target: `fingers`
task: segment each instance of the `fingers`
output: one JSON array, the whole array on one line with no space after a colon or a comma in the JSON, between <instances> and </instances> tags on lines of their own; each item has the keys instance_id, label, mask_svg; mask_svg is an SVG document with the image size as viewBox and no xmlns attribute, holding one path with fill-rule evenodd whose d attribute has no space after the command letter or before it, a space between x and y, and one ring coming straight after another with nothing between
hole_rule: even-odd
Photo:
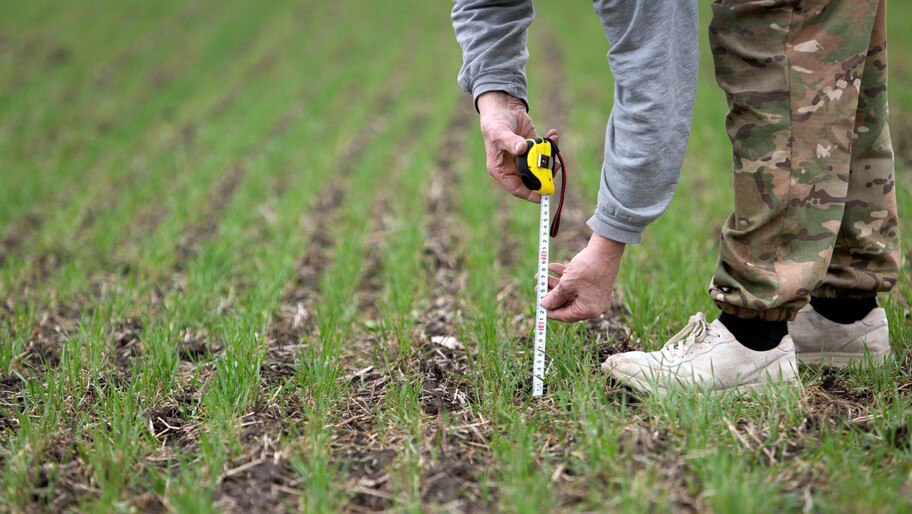
<instances>
[{"instance_id":1,"label":"fingers","mask_svg":"<svg viewBox=\"0 0 912 514\"><path fill-rule=\"evenodd\" d=\"M565 322L569 323L575 321L571 319L568 315L568 307L563 307L565 308L557 309L547 310L547 318L551 320Z\"/></svg>"},{"instance_id":2,"label":"fingers","mask_svg":"<svg viewBox=\"0 0 912 514\"><path fill-rule=\"evenodd\" d=\"M572 305L568 305L559 309L549 310L547 312L548 318L554 320L568 323L580 321L588 318L577 313Z\"/></svg>"},{"instance_id":3,"label":"fingers","mask_svg":"<svg viewBox=\"0 0 912 514\"><path fill-rule=\"evenodd\" d=\"M514 157L510 154L498 148L496 143L487 145L487 168L490 175L501 184L504 189L514 196L535 203L540 203L540 195L528 189L521 181ZM523 151L525 151L525 140L520 138L523 143Z\"/></svg>"},{"instance_id":4,"label":"fingers","mask_svg":"<svg viewBox=\"0 0 912 514\"><path fill-rule=\"evenodd\" d=\"M559 277L563 274L563 269L560 270L560 272L556 272L554 264L550 264L549 267L550 271L556 273L557 273L558 277L550 276L548 278L548 284L547 282L548 291L550 291L557 286L561 282ZM536 287L540 277L538 273L535 275Z\"/></svg>"},{"instance_id":5,"label":"fingers","mask_svg":"<svg viewBox=\"0 0 912 514\"><path fill-rule=\"evenodd\" d=\"M574 322L597 318L602 314L592 308L585 305L581 302L579 297L575 297L561 307L547 311L548 318L558 321L567 322Z\"/></svg>"},{"instance_id":6,"label":"fingers","mask_svg":"<svg viewBox=\"0 0 912 514\"><path fill-rule=\"evenodd\" d=\"M547 289L549 292L559 285L561 279L554 277L550 277L549 275L547 285ZM538 274L536 276L535 289L539 288L538 287Z\"/></svg>"},{"instance_id":7,"label":"fingers","mask_svg":"<svg viewBox=\"0 0 912 514\"><path fill-rule=\"evenodd\" d=\"M556 274L557 277L548 276L548 291L550 292L543 301L542 306L547 309L558 308L575 294L571 289L565 286L559 294L552 291L560 285L560 277L562 277L566 269L566 265L554 262L548 265L549 272ZM539 276L537 273L535 277L537 283ZM556 302L553 306L551 302Z\"/></svg>"},{"instance_id":8,"label":"fingers","mask_svg":"<svg viewBox=\"0 0 912 514\"><path fill-rule=\"evenodd\" d=\"M598 318L604 313L600 308L590 304L579 296L575 296L563 305L547 311L548 318L564 322L573 322Z\"/></svg>"},{"instance_id":9,"label":"fingers","mask_svg":"<svg viewBox=\"0 0 912 514\"><path fill-rule=\"evenodd\" d=\"M548 280L548 290L550 291L556 287L557 287L561 279L553 277L549 277Z\"/></svg>"},{"instance_id":10,"label":"fingers","mask_svg":"<svg viewBox=\"0 0 912 514\"><path fill-rule=\"evenodd\" d=\"M556 277L549 276L547 284L548 290L549 291L556 287L560 282L560 278ZM539 279L541 274L535 274L535 287L537 288Z\"/></svg>"},{"instance_id":11,"label":"fingers","mask_svg":"<svg viewBox=\"0 0 912 514\"><path fill-rule=\"evenodd\" d=\"M563 306L576 296L576 291L575 291L563 284L558 283L555 288L550 291L542 300L542 307L548 310L557 309Z\"/></svg>"},{"instance_id":12,"label":"fingers","mask_svg":"<svg viewBox=\"0 0 912 514\"><path fill-rule=\"evenodd\" d=\"M494 178L501 183L503 187L515 197L527 200L534 203L540 203L541 197L540 195L526 188L517 174L511 175L501 175L493 174Z\"/></svg>"}]
</instances>

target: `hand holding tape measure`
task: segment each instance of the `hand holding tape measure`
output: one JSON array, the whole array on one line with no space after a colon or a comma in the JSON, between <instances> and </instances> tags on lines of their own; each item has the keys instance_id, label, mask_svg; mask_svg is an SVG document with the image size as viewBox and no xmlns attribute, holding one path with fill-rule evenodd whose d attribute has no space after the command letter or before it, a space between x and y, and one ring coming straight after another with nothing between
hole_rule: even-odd
<instances>
[{"instance_id":1,"label":"hand holding tape measure","mask_svg":"<svg viewBox=\"0 0 912 514\"><path fill-rule=\"evenodd\" d=\"M542 300L547 293L549 252L549 237L555 237L558 233L566 183L566 166L557 144L550 138L527 139L527 150L515 160L522 182L529 189L541 195L541 211L540 215L536 320L534 340L533 387L533 397L540 397L543 392L543 380L545 372L545 355L547 324L547 312L542 306ZM550 214L550 198L555 192L554 176L557 162L560 162L561 181L560 200L549 230Z\"/></svg>"},{"instance_id":2,"label":"hand holding tape measure","mask_svg":"<svg viewBox=\"0 0 912 514\"><path fill-rule=\"evenodd\" d=\"M516 162L523 184L529 189L543 196L549 196L555 194L554 176L557 170L555 165L559 160L562 180L559 203L551 227L550 236L555 238L559 230L561 213L564 200L564 194L566 187L566 169L562 155L556 143L550 138L526 139L527 147L526 152L516 158Z\"/></svg>"}]
</instances>

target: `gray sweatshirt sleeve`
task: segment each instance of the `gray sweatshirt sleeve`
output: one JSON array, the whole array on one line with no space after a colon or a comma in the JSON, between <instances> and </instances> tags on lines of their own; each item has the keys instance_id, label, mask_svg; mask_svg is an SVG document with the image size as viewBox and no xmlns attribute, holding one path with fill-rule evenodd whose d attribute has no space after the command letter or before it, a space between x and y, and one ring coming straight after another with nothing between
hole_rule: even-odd
<instances>
[{"instance_id":1,"label":"gray sweatshirt sleeve","mask_svg":"<svg viewBox=\"0 0 912 514\"><path fill-rule=\"evenodd\" d=\"M698 70L698 8L696 0L595 0L593 4L612 47L607 56L615 81L614 106L607 125L601 181L596 212L588 223L595 232L607 238L626 243L639 243L646 226L662 214L672 200L678 181L690 132Z\"/></svg>"},{"instance_id":2,"label":"gray sweatshirt sleeve","mask_svg":"<svg viewBox=\"0 0 912 514\"><path fill-rule=\"evenodd\" d=\"M614 106L608 122L597 210L587 224L597 233L607 238L626 243L640 243L643 230L666 209L674 195L690 132L698 68L698 13L696 0L594 0L593 4L612 47L608 54L608 61L615 79ZM527 60L526 32L533 18L532 1L456 0L452 15L456 36L463 50L463 64L458 77L459 85L476 99L486 91L501 90L527 102L525 64Z\"/></svg>"},{"instance_id":3,"label":"gray sweatshirt sleeve","mask_svg":"<svg viewBox=\"0 0 912 514\"><path fill-rule=\"evenodd\" d=\"M497 1L487 0L455 0L451 16L457 40L463 49L463 64L457 79L463 90L472 94L477 106L478 96L489 91L503 91L523 101L528 108L525 65L528 58L526 43L527 30L534 16L532 0Z\"/></svg>"}]
</instances>

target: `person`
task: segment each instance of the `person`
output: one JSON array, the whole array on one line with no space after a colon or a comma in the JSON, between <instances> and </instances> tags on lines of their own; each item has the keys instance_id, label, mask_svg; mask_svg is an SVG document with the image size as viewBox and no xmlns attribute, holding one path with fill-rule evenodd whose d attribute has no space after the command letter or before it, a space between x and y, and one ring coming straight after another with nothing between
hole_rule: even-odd
<instances>
[{"instance_id":1,"label":"person","mask_svg":"<svg viewBox=\"0 0 912 514\"><path fill-rule=\"evenodd\" d=\"M711 323L699 312L660 351L619 353L609 357L601 368L634 388L661 393L672 387L743 392L767 383L798 383L797 360L840 366L884 361L890 357L887 317L876 301L876 293L891 290L898 277L899 253L893 160L887 117L885 0L858 2L851 0L714 0L709 31L717 83L726 94L730 108L725 124L733 149L735 207L721 234L719 259L708 293L722 313ZM643 229L667 208L676 187L690 130L698 67L698 9L695 0L593 0L611 48L607 56L615 80L614 105L608 121L597 209L587 225L594 231L587 246L566 265L554 264L544 305L552 319L571 322L599 316L607 310L624 247L641 241ZM455 0L451 19L464 56L457 82L475 98L490 174L515 196L537 202L537 196L522 186L514 162L536 130L528 113L525 72L526 34L534 14L531 0L499 1Z\"/></svg>"}]
</instances>

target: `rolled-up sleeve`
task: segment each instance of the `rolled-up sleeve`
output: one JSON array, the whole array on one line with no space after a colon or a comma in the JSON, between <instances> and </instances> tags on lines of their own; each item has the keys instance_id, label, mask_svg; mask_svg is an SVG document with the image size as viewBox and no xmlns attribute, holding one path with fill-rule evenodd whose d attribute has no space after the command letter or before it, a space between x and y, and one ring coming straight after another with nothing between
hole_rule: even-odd
<instances>
[{"instance_id":1,"label":"rolled-up sleeve","mask_svg":"<svg viewBox=\"0 0 912 514\"><path fill-rule=\"evenodd\" d=\"M529 56L526 45L528 28L534 16L532 0L507 1L473 0L455 0L452 12L452 21L457 40L463 50L463 64L456 79L461 88L472 95L477 107L477 99L481 94L491 91L503 91L523 101L528 109L525 66Z\"/></svg>"},{"instance_id":2,"label":"rolled-up sleeve","mask_svg":"<svg viewBox=\"0 0 912 514\"><path fill-rule=\"evenodd\" d=\"M597 209L589 223L590 228L604 237L626 243L639 243L646 226L657 218L670 204L677 186L690 132L698 70L698 8L696 0L595 0L593 4L612 47L608 54L609 64L615 79L614 104L606 129L604 156Z\"/></svg>"}]
</instances>

